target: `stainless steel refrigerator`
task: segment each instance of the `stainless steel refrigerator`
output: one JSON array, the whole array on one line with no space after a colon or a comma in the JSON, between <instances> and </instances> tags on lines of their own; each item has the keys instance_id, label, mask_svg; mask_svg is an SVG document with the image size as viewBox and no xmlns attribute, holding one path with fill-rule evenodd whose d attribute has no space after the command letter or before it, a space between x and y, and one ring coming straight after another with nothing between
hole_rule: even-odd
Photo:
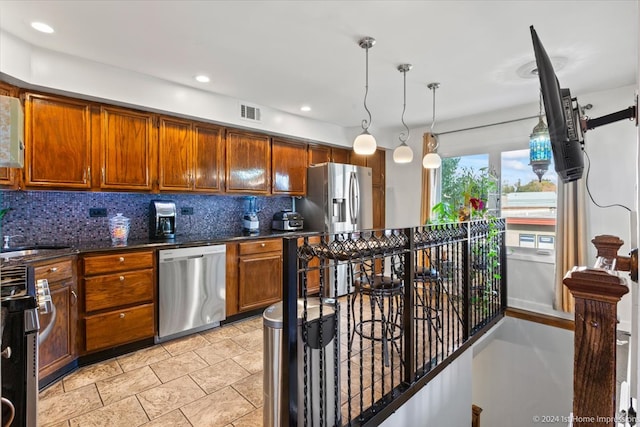
<instances>
[{"instance_id":1,"label":"stainless steel refrigerator","mask_svg":"<svg viewBox=\"0 0 640 427\"><path fill-rule=\"evenodd\" d=\"M349 238L347 233L369 229L373 228L372 177L372 172L371 168L339 163L324 163L308 167L307 186L307 196L298 202L296 208L303 216L305 230L311 231L326 232L334 238ZM347 293L347 265L338 265L337 295L343 295ZM335 296L333 279L331 285L325 288L325 295L330 296ZM330 277L334 278L332 270Z\"/></svg>"}]
</instances>

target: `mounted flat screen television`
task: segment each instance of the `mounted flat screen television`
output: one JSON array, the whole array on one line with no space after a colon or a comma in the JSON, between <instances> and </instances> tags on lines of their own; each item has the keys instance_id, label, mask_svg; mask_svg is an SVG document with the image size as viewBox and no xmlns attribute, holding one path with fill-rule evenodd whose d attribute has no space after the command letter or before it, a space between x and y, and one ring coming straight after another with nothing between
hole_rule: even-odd
<instances>
[{"instance_id":1,"label":"mounted flat screen television","mask_svg":"<svg viewBox=\"0 0 640 427\"><path fill-rule=\"evenodd\" d=\"M563 182L567 183L580 179L583 173L584 163L582 150L581 133L577 103L571 97L569 89L561 89L550 59L541 43L533 26L530 28L538 73L553 154L556 172Z\"/></svg>"}]
</instances>

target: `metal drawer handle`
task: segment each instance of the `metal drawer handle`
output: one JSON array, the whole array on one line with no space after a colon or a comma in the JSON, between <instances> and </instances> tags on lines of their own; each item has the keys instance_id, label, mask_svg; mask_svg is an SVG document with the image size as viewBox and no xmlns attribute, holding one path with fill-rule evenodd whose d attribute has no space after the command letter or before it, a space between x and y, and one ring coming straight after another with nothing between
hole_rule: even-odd
<instances>
[{"instance_id":1,"label":"metal drawer handle","mask_svg":"<svg viewBox=\"0 0 640 427\"><path fill-rule=\"evenodd\" d=\"M54 273L55 272L59 269L56 267L52 267L51 269L50 267L50 272Z\"/></svg>"},{"instance_id":2,"label":"metal drawer handle","mask_svg":"<svg viewBox=\"0 0 640 427\"><path fill-rule=\"evenodd\" d=\"M119 257L119 262L124 262L125 260L125 258L123 257Z\"/></svg>"},{"instance_id":3,"label":"metal drawer handle","mask_svg":"<svg viewBox=\"0 0 640 427\"><path fill-rule=\"evenodd\" d=\"M71 290L71 294L74 298L73 304L74 306L77 302L78 297L77 296L76 292L73 290Z\"/></svg>"},{"instance_id":4,"label":"metal drawer handle","mask_svg":"<svg viewBox=\"0 0 640 427\"><path fill-rule=\"evenodd\" d=\"M119 317L122 319L125 318L125 313L120 313Z\"/></svg>"},{"instance_id":5,"label":"metal drawer handle","mask_svg":"<svg viewBox=\"0 0 640 427\"><path fill-rule=\"evenodd\" d=\"M267 245L265 243L261 243L261 247L265 247Z\"/></svg>"},{"instance_id":6,"label":"metal drawer handle","mask_svg":"<svg viewBox=\"0 0 640 427\"><path fill-rule=\"evenodd\" d=\"M124 276L119 276L119 280L122 282L124 282L125 278Z\"/></svg>"}]
</instances>

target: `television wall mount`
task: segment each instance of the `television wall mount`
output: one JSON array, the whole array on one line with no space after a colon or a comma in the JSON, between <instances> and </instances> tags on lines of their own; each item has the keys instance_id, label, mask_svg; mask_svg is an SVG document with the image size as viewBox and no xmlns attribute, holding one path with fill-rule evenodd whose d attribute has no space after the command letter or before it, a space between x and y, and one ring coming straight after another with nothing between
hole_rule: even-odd
<instances>
[{"instance_id":1,"label":"television wall mount","mask_svg":"<svg viewBox=\"0 0 640 427\"><path fill-rule=\"evenodd\" d=\"M635 121L636 126L638 126L638 97L636 94L635 101L635 105L619 111L593 119L586 117L580 119L582 131L583 133L589 130L608 124L627 119Z\"/></svg>"}]
</instances>

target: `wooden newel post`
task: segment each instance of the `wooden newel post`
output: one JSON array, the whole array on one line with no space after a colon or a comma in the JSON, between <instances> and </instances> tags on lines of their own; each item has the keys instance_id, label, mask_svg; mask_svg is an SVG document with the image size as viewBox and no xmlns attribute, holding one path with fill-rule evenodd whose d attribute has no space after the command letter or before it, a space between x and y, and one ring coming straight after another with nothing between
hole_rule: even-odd
<instances>
[{"instance_id":1,"label":"wooden newel post","mask_svg":"<svg viewBox=\"0 0 640 427\"><path fill-rule=\"evenodd\" d=\"M574 418L573 427L599 427L615 425L616 404L615 400L616 390L616 345L617 303L629 290L623 279L602 269L585 269L571 272L562 282L568 287L575 299L574 380L573 414ZM599 255L615 259L618 246L611 253L612 247L607 247L604 254L596 243L597 237L594 242L598 248Z\"/></svg>"}]
</instances>

